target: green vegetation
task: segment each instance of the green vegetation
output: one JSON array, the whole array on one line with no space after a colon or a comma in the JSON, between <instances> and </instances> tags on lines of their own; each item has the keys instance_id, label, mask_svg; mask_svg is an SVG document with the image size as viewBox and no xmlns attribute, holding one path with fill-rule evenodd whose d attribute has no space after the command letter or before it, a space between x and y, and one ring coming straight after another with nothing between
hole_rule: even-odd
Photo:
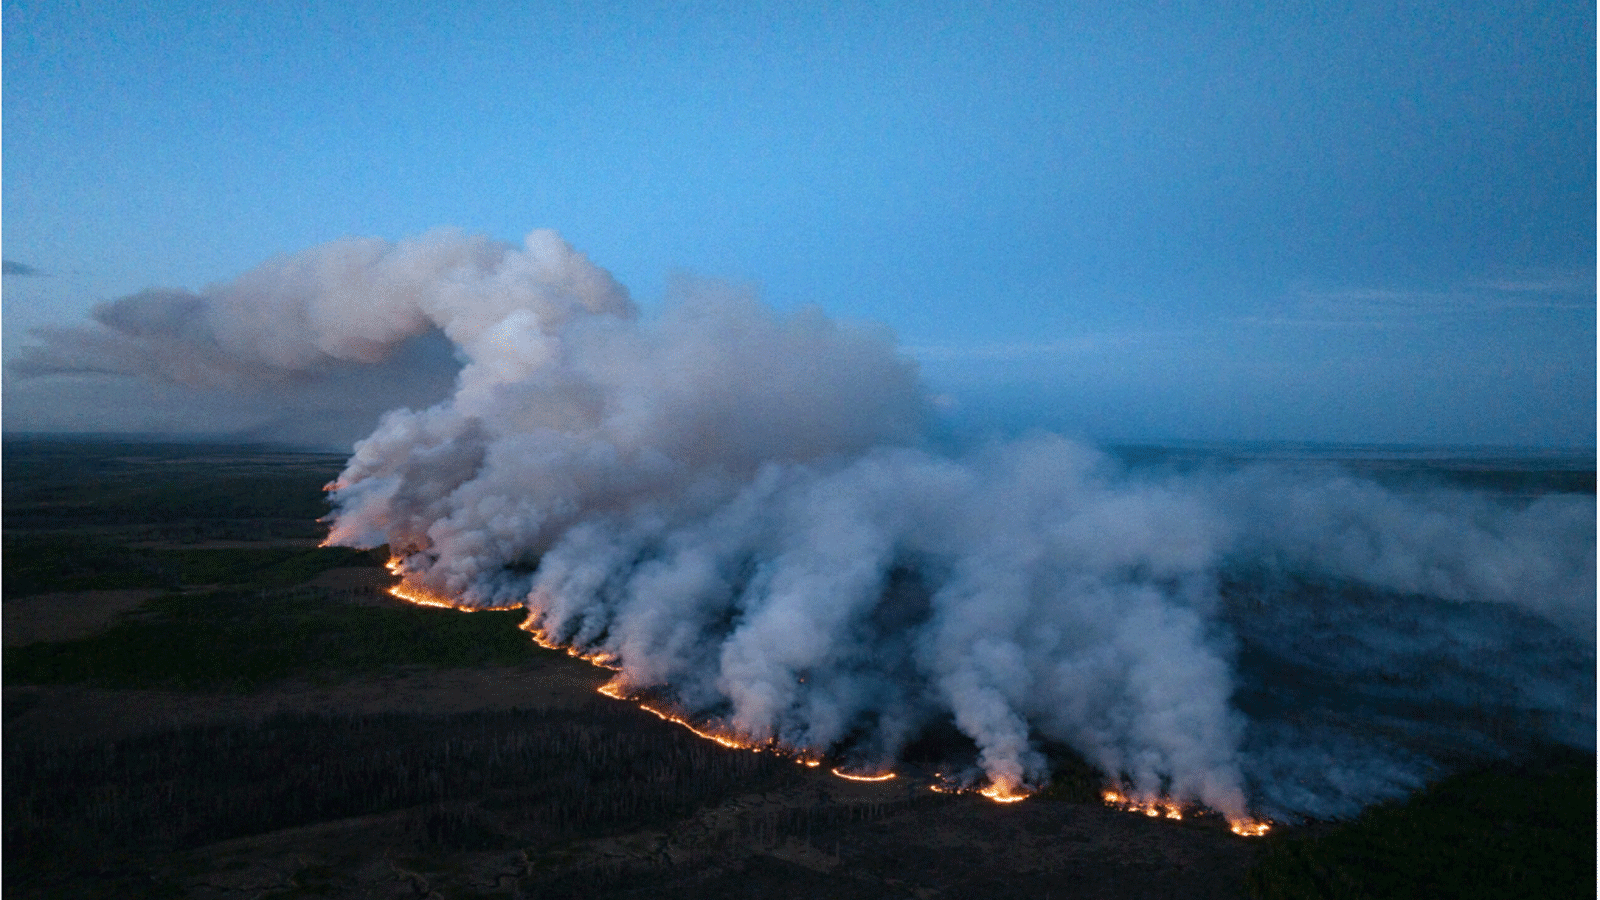
<instances>
[{"instance_id":1,"label":"green vegetation","mask_svg":"<svg viewBox=\"0 0 1600 900\"><path fill-rule=\"evenodd\" d=\"M4 657L5 683L88 683L109 687L168 687L251 690L285 678L326 679L402 666L454 667L527 664L537 649L518 628L521 611L487 611L471 614L417 607L369 607L331 602L321 591L302 590L288 593L230 592L157 598L101 634L77 641L35 644L8 650Z\"/></svg>"},{"instance_id":2,"label":"green vegetation","mask_svg":"<svg viewBox=\"0 0 1600 900\"><path fill-rule=\"evenodd\" d=\"M387 558L387 550L362 551L345 548L317 548L309 550L269 547L265 548L167 549L150 551L148 559L174 582L185 585L233 585L251 588L287 587L302 583L329 569L343 567L379 567Z\"/></svg>"},{"instance_id":3,"label":"green vegetation","mask_svg":"<svg viewBox=\"0 0 1600 900\"><path fill-rule=\"evenodd\" d=\"M145 538L173 540L259 540L320 537L322 530L316 521L329 510L321 488L338 474L344 460L335 454L294 452L253 446L21 439L4 441L4 523L6 532L75 529L143 529Z\"/></svg>"},{"instance_id":4,"label":"green vegetation","mask_svg":"<svg viewBox=\"0 0 1600 900\"><path fill-rule=\"evenodd\" d=\"M157 588L175 586L151 555L96 536L70 533L58 533L14 535L8 532L3 538L4 596L10 599L46 592L136 588Z\"/></svg>"},{"instance_id":5,"label":"green vegetation","mask_svg":"<svg viewBox=\"0 0 1600 900\"><path fill-rule=\"evenodd\" d=\"M729 753L666 723L643 719L625 706L597 699L583 709L487 711L452 715L279 715L254 723L181 727L146 736L63 749L24 747L5 754L4 833L8 896L139 896L153 891L120 881L89 889L82 881L61 883L60 860L72 859L102 871L137 867L140 854L181 850L230 838L358 816L393 814L384 835L396 849L414 852L550 847L622 827L665 824L735 793L790 784L800 776L798 768L771 754Z\"/></svg>"},{"instance_id":6,"label":"green vegetation","mask_svg":"<svg viewBox=\"0 0 1600 900\"><path fill-rule=\"evenodd\" d=\"M5 566L4 596L13 599L41 593L134 588L178 588L186 586L234 586L253 589L287 587L300 584L333 567L381 566L387 552L326 548L264 547L190 549L186 548L152 549L133 547L103 537L65 532L46 532L6 535L3 542Z\"/></svg>"},{"instance_id":7,"label":"green vegetation","mask_svg":"<svg viewBox=\"0 0 1600 900\"><path fill-rule=\"evenodd\" d=\"M893 874L952 865L952 847L919 844L931 822L978 821L985 834L1047 835L1053 861L1063 840L1093 843L1073 802L1097 804L1105 776L1065 746L1047 745L1054 778L1033 803L1018 811L922 790L906 779L904 798L868 803L814 801L725 812L691 834L680 825L695 808L743 792L790 788L804 770L772 754L731 753L622 704L596 699L585 708L440 715L301 714L201 726L168 724L140 736L84 743L7 739L3 828L8 897L173 897L183 895L183 850L222 839L358 816L376 816L361 838L430 870L435 885L466 883L438 873L471 853L525 850L511 895L594 897L746 894L760 883L768 896L837 893L845 884L747 851L796 843L831 851L854 875L877 866ZM517 628L522 612L460 612L398 605L383 599L381 579L313 580L329 568L381 566L388 552L312 547L328 508L321 488L343 465L340 457L256 447L6 440L4 447L4 598L117 587L166 590L91 638L8 648L2 666L6 684L87 684L101 687L252 691L290 679L320 683L424 667L583 665L537 646ZM1183 871L1186 883L1238 889L1244 853L1259 851L1248 885L1256 898L1586 896L1594 885L1594 755L1554 750L1522 761L1448 779L1407 802L1372 809L1353 822L1281 830L1263 842L1218 844ZM576 855L576 839L676 827L679 855L631 859ZM340 864L310 861L268 897L354 893L359 883ZM908 763L930 766L967 741L948 723L907 749ZM1008 887L975 857L971 882L949 896L1003 895ZM20 691L7 696L7 723L50 694ZM1119 895L1138 894L1127 867L1116 869ZM1182 833L1234 839L1200 822ZM859 896L898 896L861 880ZM1062 869L1058 896L1082 876Z\"/></svg>"},{"instance_id":8,"label":"green vegetation","mask_svg":"<svg viewBox=\"0 0 1600 900\"><path fill-rule=\"evenodd\" d=\"M1595 843L1596 777L1594 755L1563 748L1549 748L1521 761L1449 777L1407 800L1373 807L1351 822L1301 833L1290 831L1267 839L1249 879L1252 896L1264 900L1284 898L1327 898L1331 900L1378 900L1382 898L1477 898L1590 896L1595 887Z\"/></svg>"}]
</instances>

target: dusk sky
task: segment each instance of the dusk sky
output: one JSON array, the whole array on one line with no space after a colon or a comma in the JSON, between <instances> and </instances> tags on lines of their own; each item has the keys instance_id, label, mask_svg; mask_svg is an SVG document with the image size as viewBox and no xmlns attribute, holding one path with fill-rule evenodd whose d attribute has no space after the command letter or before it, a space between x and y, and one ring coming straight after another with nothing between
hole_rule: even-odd
<instances>
[{"instance_id":1,"label":"dusk sky","mask_svg":"<svg viewBox=\"0 0 1600 900\"><path fill-rule=\"evenodd\" d=\"M153 287L204 289L281 255L354 235L400 240L446 225L518 244L531 229L552 228L627 287L646 317L662 307L677 272L754 283L782 311L816 303L832 318L888 325L952 419L977 427L1040 426L1098 440L1257 440L1594 447L1596 424L1596 23L1590 2L909 4L514 4L6 2L3 11L4 356L12 360L36 327L81 325L94 304ZM5 375L6 430L199 427L179 406L228 403L99 377Z\"/></svg>"}]
</instances>

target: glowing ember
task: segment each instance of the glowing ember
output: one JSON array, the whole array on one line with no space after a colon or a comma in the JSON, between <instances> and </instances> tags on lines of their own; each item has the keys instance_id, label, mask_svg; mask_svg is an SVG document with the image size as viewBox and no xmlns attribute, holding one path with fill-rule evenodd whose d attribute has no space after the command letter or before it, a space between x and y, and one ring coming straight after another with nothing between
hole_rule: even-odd
<instances>
[{"instance_id":1,"label":"glowing ember","mask_svg":"<svg viewBox=\"0 0 1600 900\"><path fill-rule=\"evenodd\" d=\"M403 581L389 589L390 595L414 605L470 611L472 610L453 603L448 599L423 587Z\"/></svg>"},{"instance_id":2,"label":"glowing ember","mask_svg":"<svg viewBox=\"0 0 1600 900\"><path fill-rule=\"evenodd\" d=\"M831 769L831 774L846 780L861 782L881 782L891 780L897 777L895 772L891 771L867 774L860 774L848 772L839 767Z\"/></svg>"},{"instance_id":3,"label":"glowing ember","mask_svg":"<svg viewBox=\"0 0 1600 900\"><path fill-rule=\"evenodd\" d=\"M1257 837L1265 835L1270 829L1270 823L1265 821L1257 821L1245 819L1230 821L1230 829L1237 835L1248 837Z\"/></svg>"},{"instance_id":4,"label":"glowing ember","mask_svg":"<svg viewBox=\"0 0 1600 900\"><path fill-rule=\"evenodd\" d=\"M1109 805L1131 812L1141 813L1151 817L1162 817L1180 821L1184 817L1182 805L1167 798L1159 798L1151 800L1138 800L1127 796L1115 790L1105 790L1102 795L1104 801Z\"/></svg>"},{"instance_id":5,"label":"glowing ember","mask_svg":"<svg viewBox=\"0 0 1600 900\"><path fill-rule=\"evenodd\" d=\"M1182 805L1168 798L1159 798L1152 800L1141 800L1130 797L1116 790L1107 789L1101 796L1106 804L1129 812L1140 813L1152 817L1163 817L1176 820L1184 819L1184 811ZM1230 819L1230 829L1237 835L1249 837L1257 837L1267 834L1271 827L1270 822L1247 819Z\"/></svg>"},{"instance_id":6,"label":"glowing ember","mask_svg":"<svg viewBox=\"0 0 1600 900\"><path fill-rule=\"evenodd\" d=\"M994 802L1005 804L1015 803L1028 798L1032 794L1018 785L993 783L981 788L975 788L969 784L965 784L940 773L934 773L934 781L929 786L931 791L949 794L976 793Z\"/></svg>"},{"instance_id":7,"label":"glowing ember","mask_svg":"<svg viewBox=\"0 0 1600 900\"><path fill-rule=\"evenodd\" d=\"M1008 804L1018 802L1028 797L1030 793L1019 790L1014 786L1002 784L992 784L978 791L979 794L995 802Z\"/></svg>"}]
</instances>

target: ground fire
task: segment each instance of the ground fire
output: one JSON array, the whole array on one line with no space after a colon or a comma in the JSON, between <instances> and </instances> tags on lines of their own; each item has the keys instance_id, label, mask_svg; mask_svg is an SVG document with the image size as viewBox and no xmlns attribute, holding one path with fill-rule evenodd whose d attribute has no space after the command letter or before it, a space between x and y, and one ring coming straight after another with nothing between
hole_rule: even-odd
<instances>
[{"instance_id":1,"label":"ground fire","mask_svg":"<svg viewBox=\"0 0 1600 900\"><path fill-rule=\"evenodd\" d=\"M631 703L665 721L681 726L697 736L727 748L757 752L775 752L792 758L803 766L816 767L824 761L811 751L783 746L775 740L760 741L707 723L695 724L685 715L632 695L621 677L609 681L596 690L604 696ZM401 558L390 558L386 568L401 580L387 590L392 596L412 604L470 612L480 609L510 610L521 606L475 607L455 602L448 596L409 581L405 576ZM1010 804L1026 799L1033 793L1021 786L995 782L979 787L955 783L936 773L929 789L943 793L975 793L997 803ZM1166 798L1137 800L1117 790L1107 789L1101 796L1107 805L1130 812L1175 820L1184 819L1183 805ZM539 627L531 614L519 627L530 635L542 648L559 650L602 668L616 671L620 668L615 658L605 653L586 653L555 641ZM830 769L831 774L846 780L861 782L884 782L898 777L894 771L854 772L838 765ZM1270 830L1270 823L1246 818L1229 819L1231 832L1244 837L1261 837Z\"/></svg>"}]
</instances>

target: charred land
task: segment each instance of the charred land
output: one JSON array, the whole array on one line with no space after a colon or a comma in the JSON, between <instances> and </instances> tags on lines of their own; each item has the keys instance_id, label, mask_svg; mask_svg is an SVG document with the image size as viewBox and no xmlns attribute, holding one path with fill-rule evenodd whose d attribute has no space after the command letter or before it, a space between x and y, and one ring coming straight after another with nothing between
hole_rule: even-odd
<instances>
[{"instance_id":1,"label":"charred land","mask_svg":"<svg viewBox=\"0 0 1600 900\"><path fill-rule=\"evenodd\" d=\"M1097 800L1101 775L1060 747L1056 782L1030 801L1002 807L972 795L935 794L911 775L871 785L846 782L776 755L723 749L632 706L596 694L607 673L528 640L515 613L420 609L387 596L386 553L322 547L323 486L339 472L343 456L262 446L9 438L4 445L4 860L7 897L800 897L1515 896L1593 889L1594 754L1534 742L1522 753L1446 777L1408 799L1374 807L1349 821L1300 823L1259 842L1237 839L1213 816L1170 822L1108 809ZM1466 472L1451 477L1593 491L1593 473Z\"/></svg>"}]
</instances>

